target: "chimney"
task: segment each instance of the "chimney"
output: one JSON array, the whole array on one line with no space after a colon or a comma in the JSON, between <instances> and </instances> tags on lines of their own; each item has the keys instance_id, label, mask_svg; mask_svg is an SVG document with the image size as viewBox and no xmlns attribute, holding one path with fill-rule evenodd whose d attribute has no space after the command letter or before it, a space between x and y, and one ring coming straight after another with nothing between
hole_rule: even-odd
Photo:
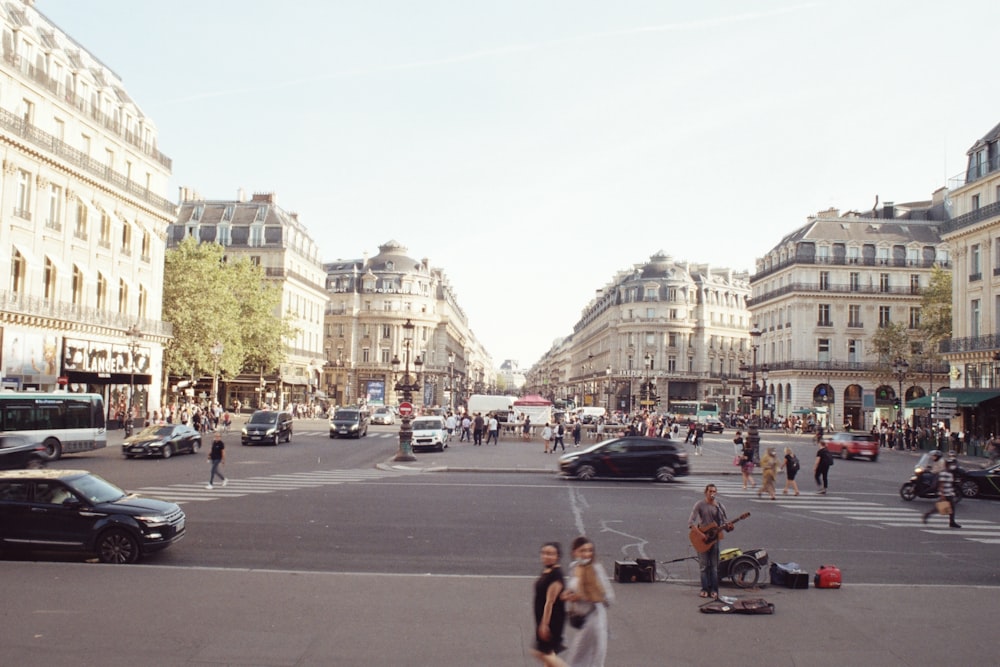
<instances>
[{"instance_id":1,"label":"chimney","mask_svg":"<svg viewBox=\"0 0 1000 667\"><path fill-rule=\"evenodd\" d=\"M883 218L888 220L892 220L895 216L894 207L894 202L890 201L885 201L883 209Z\"/></svg>"},{"instance_id":2,"label":"chimney","mask_svg":"<svg viewBox=\"0 0 1000 667\"><path fill-rule=\"evenodd\" d=\"M239 187L237 191L237 202L242 203L247 201L245 188Z\"/></svg>"}]
</instances>

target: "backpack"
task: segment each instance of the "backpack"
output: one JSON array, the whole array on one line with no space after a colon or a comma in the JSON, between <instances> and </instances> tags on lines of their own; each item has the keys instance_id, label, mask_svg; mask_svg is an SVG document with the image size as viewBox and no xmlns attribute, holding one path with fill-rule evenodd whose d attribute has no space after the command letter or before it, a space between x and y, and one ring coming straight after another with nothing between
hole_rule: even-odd
<instances>
[{"instance_id":1,"label":"backpack","mask_svg":"<svg viewBox=\"0 0 1000 667\"><path fill-rule=\"evenodd\" d=\"M800 468L800 464L798 458L793 454L789 462L788 468L793 472L797 472Z\"/></svg>"}]
</instances>

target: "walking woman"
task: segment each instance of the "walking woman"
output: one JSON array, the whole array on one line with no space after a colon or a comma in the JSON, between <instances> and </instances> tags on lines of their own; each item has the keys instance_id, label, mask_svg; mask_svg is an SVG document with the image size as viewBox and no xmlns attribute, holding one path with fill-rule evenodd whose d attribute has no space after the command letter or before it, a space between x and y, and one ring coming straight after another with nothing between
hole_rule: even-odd
<instances>
[{"instance_id":1,"label":"walking woman","mask_svg":"<svg viewBox=\"0 0 1000 667\"><path fill-rule=\"evenodd\" d=\"M800 494L795 478L800 467L800 463L796 456L789 447L784 448L784 462L780 468L786 472L786 484L783 490L783 494L787 495L790 488L794 491L794 495L797 496Z\"/></svg>"},{"instance_id":2,"label":"walking woman","mask_svg":"<svg viewBox=\"0 0 1000 667\"><path fill-rule=\"evenodd\" d=\"M753 477L754 466L753 451L749 444L744 443L744 448L741 454L740 463L743 480L743 489L748 489L748 483L750 488L756 488L756 482Z\"/></svg>"},{"instance_id":3,"label":"walking woman","mask_svg":"<svg viewBox=\"0 0 1000 667\"><path fill-rule=\"evenodd\" d=\"M758 497L766 493L772 501L776 499L775 490L776 478L779 466L775 448L769 446L761 460L762 478L762 487L758 492Z\"/></svg>"},{"instance_id":4,"label":"walking woman","mask_svg":"<svg viewBox=\"0 0 1000 667\"><path fill-rule=\"evenodd\" d=\"M562 642L565 617L565 603L561 597L564 587L564 577L560 566L561 552L560 544L549 541L542 546L541 553L542 572L534 584L534 612L536 628L536 643L533 653L543 665L566 667L566 663L556 654L566 649Z\"/></svg>"},{"instance_id":5,"label":"walking woman","mask_svg":"<svg viewBox=\"0 0 1000 667\"><path fill-rule=\"evenodd\" d=\"M595 551L593 543L585 535L576 538L572 544L573 563L564 599L571 602L569 609L572 625L580 628L573 638L566 657L566 662L573 667L604 667L607 650L608 628L606 607L614 602L614 594L610 582L602 565L594 561ZM571 618L582 619L582 626L578 626Z\"/></svg>"},{"instance_id":6,"label":"walking woman","mask_svg":"<svg viewBox=\"0 0 1000 667\"><path fill-rule=\"evenodd\" d=\"M547 422L542 430L541 435L543 441L544 449L544 453L548 454L550 451L550 440L552 439L553 431L549 424ZM554 445L552 450L554 452Z\"/></svg>"}]
</instances>

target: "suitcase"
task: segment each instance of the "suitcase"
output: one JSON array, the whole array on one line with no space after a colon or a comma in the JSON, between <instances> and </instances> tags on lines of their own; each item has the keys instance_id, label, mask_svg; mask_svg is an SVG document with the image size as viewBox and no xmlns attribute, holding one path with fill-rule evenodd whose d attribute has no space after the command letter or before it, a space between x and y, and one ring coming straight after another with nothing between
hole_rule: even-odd
<instances>
[{"instance_id":1,"label":"suitcase","mask_svg":"<svg viewBox=\"0 0 1000 667\"><path fill-rule=\"evenodd\" d=\"M655 561L651 559L639 559L636 561L615 561L614 575L616 581L621 583L652 582L655 580Z\"/></svg>"},{"instance_id":2,"label":"suitcase","mask_svg":"<svg viewBox=\"0 0 1000 667\"><path fill-rule=\"evenodd\" d=\"M842 580L840 569L832 565L822 565L817 570L814 576L814 588L821 588L837 589L841 587Z\"/></svg>"},{"instance_id":3,"label":"suitcase","mask_svg":"<svg viewBox=\"0 0 1000 667\"><path fill-rule=\"evenodd\" d=\"M800 569L798 563L771 563L770 568L770 579L772 584L776 586L782 586L793 589L807 589L809 585L808 573Z\"/></svg>"}]
</instances>

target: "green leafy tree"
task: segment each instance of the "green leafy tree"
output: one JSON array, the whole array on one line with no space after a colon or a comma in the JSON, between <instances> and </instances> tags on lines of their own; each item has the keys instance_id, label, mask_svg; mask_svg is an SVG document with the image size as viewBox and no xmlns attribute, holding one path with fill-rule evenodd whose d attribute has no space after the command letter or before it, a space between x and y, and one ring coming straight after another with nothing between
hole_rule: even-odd
<instances>
[{"instance_id":1,"label":"green leafy tree","mask_svg":"<svg viewBox=\"0 0 1000 667\"><path fill-rule=\"evenodd\" d=\"M901 358L910 363L913 356L913 348L910 334L906 326L900 323L890 323L880 327L871 335L869 348L875 357L875 369L876 375L882 378L889 379L894 377L893 364L897 358Z\"/></svg>"}]
</instances>

